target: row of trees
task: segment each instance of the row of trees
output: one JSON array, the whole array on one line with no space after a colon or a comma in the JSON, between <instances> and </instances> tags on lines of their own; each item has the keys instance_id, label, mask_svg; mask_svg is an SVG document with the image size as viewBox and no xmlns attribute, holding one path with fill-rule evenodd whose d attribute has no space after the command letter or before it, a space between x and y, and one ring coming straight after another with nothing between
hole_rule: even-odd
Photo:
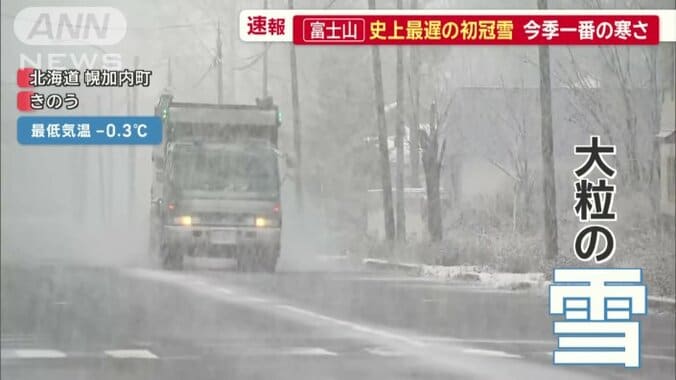
<instances>
[{"instance_id":1,"label":"row of trees","mask_svg":"<svg viewBox=\"0 0 676 380\"><path fill-rule=\"evenodd\" d=\"M459 124L453 103L456 86L448 75L448 57L465 58L452 47L440 48L412 47L331 48L313 47L312 51L292 46L271 47L274 63L270 65L272 93L284 102L287 97L276 94L283 88L293 110L293 143L298 162L302 156L305 162L296 171L296 193L298 198L317 187L337 198L363 197L363 188L352 189L355 177L378 177L382 193L383 224L387 240L404 240L406 235L405 186L418 187L423 179L427 194L427 226L431 240L443 239L441 196L440 191L442 178L456 173L442 173L442 169L458 148L472 142L456 139L454 133L472 126ZM525 62L534 65L516 69L536 74L540 94L512 96L506 88L502 107L487 107L483 112L495 122L500 147L505 152L486 152L485 157L512 180L514 197L512 219L513 230L523 230L532 225L533 202L539 173L542 177L544 219L548 256L554 256L557 252L554 157L554 124L561 121L552 118L551 87L555 87L554 102L559 88L568 87L567 104L575 112L567 112L569 121L583 131L599 133L621 146L618 165L627 182L637 185L657 179L656 148L644 150L646 139L659 127L660 82L660 51L670 47L594 47L579 51L574 48L553 48L551 65L549 47L539 47L536 59L528 54L536 50L515 48L509 52L522 51ZM378 155L374 170L367 169L373 162L363 162L347 153L377 131ZM394 121L394 160L388 146L388 121ZM396 7L418 8L418 0L396 0ZM590 7L607 7L607 2L582 0ZM538 144L543 165L533 164ZM300 114L308 130L304 131L301 150ZM640 113L649 111L650 123L646 127ZM246 69L256 69L261 61L253 59ZM395 120L387 118L393 102L395 106ZM363 2L354 1L341 6L364 6ZM533 126L540 124L540 145ZM267 82L267 65L263 65L263 82ZM406 153L409 158L408 174L404 165ZM547 8L546 1L538 0L538 7ZM376 1L368 0L368 7L375 9ZM395 94L395 99L388 99L385 94ZM637 94L637 87L643 88L643 94ZM538 104L542 107L539 111L531 106ZM522 89L533 85L522 83ZM301 183L301 172L307 188ZM352 210L340 210L348 215Z\"/></svg>"},{"instance_id":2,"label":"row of trees","mask_svg":"<svg viewBox=\"0 0 676 380\"><path fill-rule=\"evenodd\" d=\"M545 254L550 260L558 254L558 240L556 182L552 88L553 81L572 110L568 117L582 132L599 134L618 147L617 164L624 186L639 191L648 188L655 213L657 215L659 167L657 141L653 138L660 128L662 99L667 88L674 83L673 77L660 80L664 72L673 72L674 54L672 45L643 47L612 46L586 49L582 54L569 47L555 49L556 59L552 65L549 47L539 46L536 65L539 76L539 99L529 97L522 83L523 94L514 97L506 96L504 102L520 104L510 106L508 111L493 116L498 127L506 131L507 166L501 158L487 158L513 181L513 230L523 230L531 225L536 173L531 165L533 140L531 103L540 104L539 121L540 125L541 167ZM428 229L431 240L440 240L442 236L441 210L439 193L441 168L444 158L447 116L437 111L440 103L450 103L448 87L442 96L432 95L428 128L420 129L420 116L421 56L426 50L419 48L409 48L408 98L404 98L405 89L403 47L397 47L396 68L397 99L395 180L396 196L392 205L388 150L381 147L380 163L386 238L402 240L405 236L405 212L403 197L403 127L407 118L410 126L410 184L417 185L419 155L421 151L427 193ZM380 146L386 144L383 108L379 47L372 47ZM602 9L614 5L600 0L588 0L586 7ZM538 9L548 9L547 0L537 0ZM640 8L643 2L633 1L623 7ZM435 62L433 53L423 59L428 63ZM590 57L591 61L581 62L579 57ZM418 1L412 0L411 6L416 9ZM402 1L397 1L397 7L402 8ZM372 0L369 7L375 8Z\"/></svg>"}]
</instances>

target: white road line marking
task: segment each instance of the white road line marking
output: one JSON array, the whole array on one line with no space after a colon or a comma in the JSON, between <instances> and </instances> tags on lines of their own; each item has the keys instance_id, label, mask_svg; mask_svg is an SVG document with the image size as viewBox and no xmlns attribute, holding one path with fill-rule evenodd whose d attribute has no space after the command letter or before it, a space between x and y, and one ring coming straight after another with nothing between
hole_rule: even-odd
<instances>
[{"instance_id":1,"label":"white road line marking","mask_svg":"<svg viewBox=\"0 0 676 380\"><path fill-rule=\"evenodd\" d=\"M311 318L320 320L344 327L349 328L353 330L387 339L401 341L413 346L422 347L426 345L423 342L406 336L379 329L374 328L347 321L334 318L311 311L295 307L289 305L277 304L277 308L285 310ZM198 292L214 296L223 294L219 287L207 283L206 286L193 286L200 280L192 276L146 269L132 269L124 271L128 274L137 277L152 279L164 282L172 283L186 287ZM254 304L275 303L274 301L266 298L242 295L244 296L230 298L229 301L250 303Z\"/></svg>"},{"instance_id":2,"label":"white road line marking","mask_svg":"<svg viewBox=\"0 0 676 380\"><path fill-rule=\"evenodd\" d=\"M534 340L512 339L476 339L466 338L444 337L424 336L419 338L424 341L435 342L468 343L482 343L505 344L519 344L538 345L542 345L554 347L556 343L554 339L550 340Z\"/></svg>"},{"instance_id":3,"label":"white road line marking","mask_svg":"<svg viewBox=\"0 0 676 380\"><path fill-rule=\"evenodd\" d=\"M643 353L642 358L648 359L659 360L673 361L672 362L676 361L676 359L673 357L661 355L644 354Z\"/></svg>"},{"instance_id":4,"label":"white road line marking","mask_svg":"<svg viewBox=\"0 0 676 380\"><path fill-rule=\"evenodd\" d=\"M339 356L336 352L331 351L318 347L297 347L281 351L283 354L290 355L313 356Z\"/></svg>"},{"instance_id":5,"label":"white road line marking","mask_svg":"<svg viewBox=\"0 0 676 380\"><path fill-rule=\"evenodd\" d=\"M371 348L366 348L365 351L373 355L387 357L400 357L405 355L404 353L397 351L381 347L375 347Z\"/></svg>"},{"instance_id":6,"label":"white road line marking","mask_svg":"<svg viewBox=\"0 0 676 380\"><path fill-rule=\"evenodd\" d=\"M147 350L131 349L123 350L108 350L104 351L105 355L115 358L122 359L159 359L156 355Z\"/></svg>"},{"instance_id":7,"label":"white road line marking","mask_svg":"<svg viewBox=\"0 0 676 380\"><path fill-rule=\"evenodd\" d=\"M494 350L474 349L463 349L462 352L464 353L480 355L487 356L507 358L521 358L523 356L506 353L508 352Z\"/></svg>"},{"instance_id":8,"label":"white road line marking","mask_svg":"<svg viewBox=\"0 0 676 380\"><path fill-rule=\"evenodd\" d=\"M56 350L46 349L2 349L0 355L4 359L51 359L64 358L67 356L64 352Z\"/></svg>"},{"instance_id":9,"label":"white road line marking","mask_svg":"<svg viewBox=\"0 0 676 380\"><path fill-rule=\"evenodd\" d=\"M124 269L123 271L133 276L143 278L151 279L159 281L180 284L185 285L187 280L191 279L190 275L185 274L163 271L141 268L134 268L132 269Z\"/></svg>"},{"instance_id":10,"label":"white road line marking","mask_svg":"<svg viewBox=\"0 0 676 380\"><path fill-rule=\"evenodd\" d=\"M237 300L244 302L260 303L264 303L268 302L267 300L259 297L247 296L242 296L237 298Z\"/></svg>"},{"instance_id":11,"label":"white road line marking","mask_svg":"<svg viewBox=\"0 0 676 380\"><path fill-rule=\"evenodd\" d=\"M405 342L411 345L418 346L420 347L426 345L425 344L417 340L409 338L405 336L374 328L369 327L355 323L334 318L321 314L307 310L288 305L277 305L278 308L283 309L307 316L308 317L321 320L345 327L347 327L357 331L389 339L397 340Z\"/></svg>"},{"instance_id":12,"label":"white road line marking","mask_svg":"<svg viewBox=\"0 0 676 380\"><path fill-rule=\"evenodd\" d=\"M225 288L218 288L217 291L221 293L230 295L233 294L233 291L229 289Z\"/></svg>"}]
</instances>

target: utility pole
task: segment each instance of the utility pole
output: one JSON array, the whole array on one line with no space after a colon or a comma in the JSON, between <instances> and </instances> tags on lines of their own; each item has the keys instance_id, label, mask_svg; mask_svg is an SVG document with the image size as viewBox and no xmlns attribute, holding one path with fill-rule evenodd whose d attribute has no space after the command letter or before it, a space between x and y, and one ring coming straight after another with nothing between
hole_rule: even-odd
<instances>
[{"instance_id":1,"label":"utility pole","mask_svg":"<svg viewBox=\"0 0 676 380\"><path fill-rule=\"evenodd\" d=\"M297 69L297 59L295 47L295 44L290 44L290 61L292 88L292 99L294 127L293 130L294 148L296 160L295 171L295 189L297 206L299 210L303 210L302 166L301 163L302 156L301 149L301 122L299 100L299 95ZM289 0L288 3L289 9L294 9L294 0Z\"/></svg>"},{"instance_id":2,"label":"utility pole","mask_svg":"<svg viewBox=\"0 0 676 380\"><path fill-rule=\"evenodd\" d=\"M394 240L395 234L394 218L392 196L392 187L388 146L388 140L384 106L384 98L382 78L382 68L381 59L378 45L372 45L372 62L375 88L378 131L378 141L380 157L381 181L383 196L384 222L386 237L388 241ZM369 0L369 9L375 9L375 0Z\"/></svg>"},{"instance_id":3,"label":"utility pole","mask_svg":"<svg viewBox=\"0 0 676 380\"><path fill-rule=\"evenodd\" d=\"M104 167L104 149L98 149L99 183L99 209L100 215L104 225L108 225L107 210L106 204L107 202L107 194L108 192L105 186ZM101 102L101 98L98 94L96 99L97 109L97 115L102 115Z\"/></svg>"},{"instance_id":4,"label":"utility pole","mask_svg":"<svg viewBox=\"0 0 676 380\"><path fill-rule=\"evenodd\" d=\"M223 104L223 77L222 64L223 60L222 55L222 51L221 28L220 22L219 20L217 30L217 41L216 39L217 49L216 67L217 75L217 86L218 86L217 90L218 104Z\"/></svg>"},{"instance_id":5,"label":"utility pole","mask_svg":"<svg viewBox=\"0 0 676 380\"><path fill-rule=\"evenodd\" d=\"M427 215L428 229L431 241L441 241L443 237L440 190L440 172L445 152L445 138L439 145L439 118L437 110L437 104L433 101L430 107L429 126L429 132L421 132L422 160L425 173L427 200Z\"/></svg>"},{"instance_id":6,"label":"utility pole","mask_svg":"<svg viewBox=\"0 0 676 380\"><path fill-rule=\"evenodd\" d=\"M172 85L172 61L171 57L168 57L168 63L167 61L168 66L167 71L167 88L170 89Z\"/></svg>"},{"instance_id":7,"label":"utility pole","mask_svg":"<svg viewBox=\"0 0 676 380\"><path fill-rule=\"evenodd\" d=\"M410 46L410 63L411 81L409 81L411 96L411 102L412 114L411 126L409 129L409 156L411 168L411 180L410 185L413 187L420 187L420 136L419 128L420 122L420 72L419 47ZM412 0L411 9L418 9L418 0Z\"/></svg>"},{"instance_id":8,"label":"utility pole","mask_svg":"<svg viewBox=\"0 0 676 380\"><path fill-rule=\"evenodd\" d=\"M545 252L547 259L552 261L558 256L558 242L557 209L555 181L556 177L555 173L553 135L552 103L549 47L545 45L538 46L540 81L541 130L541 145L543 164L544 220L544 228ZM547 0L538 0L538 9L548 9Z\"/></svg>"},{"instance_id":9,"label":"utility pole","mask_svg":"<svg viewBox=\"0 0 676 380\"><path fill-rule=\"evenodd\" d=\"M128 217L131 222L134 218L135 212L135 204L136 164L136 147L130 144L128 154L128 197ZM131 98L128 99L127 115L136 115L138 112L138 89L135 85L131 91ZM139 65L139 56L134 56L134 70L138 69ZM128 91L127 93L129 97L129 87L127 87Z\"/></svg>"},{"instance_id":10,"label":"utility pole","mask_svg":"<svg viewBox=\"0 0 676 380\"><path fill-rule=\"evenodd\" d=\"M230 66L229 73L229 89L228 94L232 104L237 104L237 89L236 76L237 54L237 37L239 32L237 23L230 23L229 44L229 62ZM233 2L233 13L235 18L237 14L236 2Z\"/></svg>"},{"instance_id":11,"label":"utility pole","mask_svg":"<svg viewBox=\"0 0 676 380\"><path fill-rule=\"evenodd\" d=\"M73 201L77 206L75 209L75 219L76 223L83 224L87 216L88 194L88 161L89 151L88 147L82 147L75 151L76 166L79 170L75 172L75 178L74 183L76 184L73 193L74 197Z\"/></svg>"},{"instance_id":12,"label":"utility pole","mask_svg":"<svg viewBox=\"0 0 676 380\"><path fill-rule=\"evenodd\" d=\"M399 44L396 49L396 54L397 64L396 68L397 82L396 92L397 112L397 120L395 141L396 155L396 237L398 241L406 241L406 235L405 199L404 188L404 119L405 115L404 98L404 75L403 52L403 47ZM403 9L403 0L397 0L397 9Z\"/></svg>"},{"instance_id":13,"label":"utility pole","mask_svg":"<svg viewBox=\"0 0 676 380\"><path fill-rule=\"evenodd\" d=\"M268 50L269 46L267 42L264 45L264 49L262 62L263 66L262 89L262 95L265 99L268 95ZM264 0L263 7L264 9L268 9L268 0Z\"/></svg>"}]
</instances>

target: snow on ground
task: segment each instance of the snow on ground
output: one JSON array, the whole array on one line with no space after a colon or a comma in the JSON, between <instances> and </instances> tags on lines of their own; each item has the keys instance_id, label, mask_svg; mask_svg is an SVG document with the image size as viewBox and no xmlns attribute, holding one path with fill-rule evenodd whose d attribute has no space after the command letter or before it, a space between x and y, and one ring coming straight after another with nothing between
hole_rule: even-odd
<instances>
[{"instance_id":1,"label":"snow on ground","mask_svg":"<svg viewBox=\"0 0 676 380\"><path fill-rule=\"evenodd\" d=\"M407 273L423 277L449 281L458 281L473 282L485 287L504 290L525 290L546 295L551 282L546 279L544 273L533 272L529 273L516 273L488 272L477 266L449 266L391 262L386 260L373 258L366 258L361 262L368 267L391 270L401 270ZM656 296L647 297L652 303L661 305L668 308L676 307L676 301L672 298Z\"/></svg>"},{"instance_id":2,"label":"snow on ground","mask_svg":"<svg viewBox=\"0 0 676 380\"><path fill-rule=\"evenodd\" d=\"M494 288L515 290L520 289L541 288L546 285L545 277L543 273L494 273L482 271L479 267L473 266L451 266L429 265L421 265L421 275L425 277L429 277L453 280L472 281L480 282L483 285Z\"/></svg>"},{"instance_id":3,"label":"snow on ground","mask_svg":"<svg viewBox=\"0 0 676 380\"><path fill-rule=\"evenodd\" d=\"M513 290L537 288L543 288L548 284L543 273L502 273L488 272L477 266L451 266L429 265L410 263L396 263L381 259L367 258L362 261L366 266L370 266L376 268L402 270L423 277L455 281L477 282L484 286L502 289L508 289Z\"/></svg>"}]
</instances>

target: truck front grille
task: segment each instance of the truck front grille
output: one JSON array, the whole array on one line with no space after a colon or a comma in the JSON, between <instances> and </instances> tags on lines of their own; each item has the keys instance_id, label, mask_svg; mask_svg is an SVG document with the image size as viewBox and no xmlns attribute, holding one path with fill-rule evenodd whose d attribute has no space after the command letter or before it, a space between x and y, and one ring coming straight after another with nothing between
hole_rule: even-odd
<instances>
[{"instance_id":1,"label":"truck front grille","mask_svg":"<svg viewBox=\"0 0 676 380\"><path fill-rule=\"evenodd\" d=\"M200 225L207 225L230 226L249 226L253 225L254 216L249 214L225 213L201 213L197 215Z\"/></svg>"}]
</instances>

